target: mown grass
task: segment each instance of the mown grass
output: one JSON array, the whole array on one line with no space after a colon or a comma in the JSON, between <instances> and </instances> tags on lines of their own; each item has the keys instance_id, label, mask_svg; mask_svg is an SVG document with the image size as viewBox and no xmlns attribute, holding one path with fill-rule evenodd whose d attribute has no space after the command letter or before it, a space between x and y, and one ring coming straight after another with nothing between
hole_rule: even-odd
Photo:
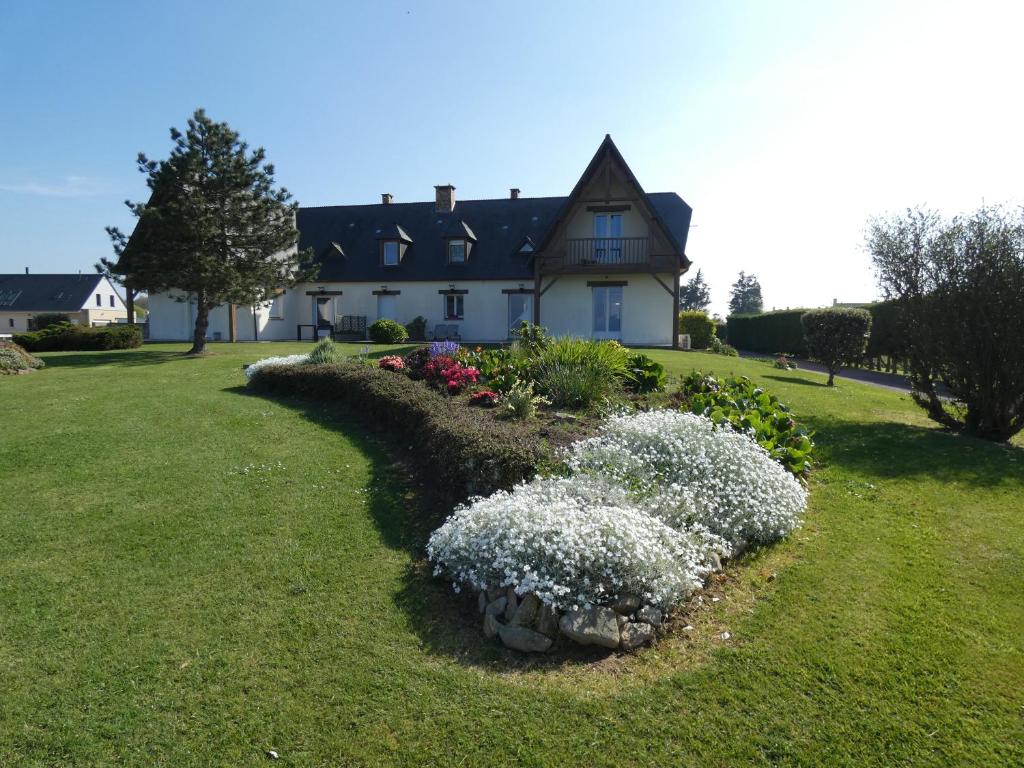
<instances>
[{"instance_id":1,"label":"mown grass","mask_svg":"<svg viewBox=\"0 0 1024 768\"><path fill-rule=\"evenodd\" d=\"M183 346L155 345L126 352L49 354L44 372L0 380L3 420L0 432L0 683L0 765L250 765L276 749L283 765L916 765L1021 764L1024 760L1024 450L948 435L930 427L905 396L851 382L827 390L820 375L700 353L652 352L676 375L692 369L749 374L772 388L817 430L825 464L815 473L808 522L791 540L752 558L686 619L696 627L634 657L523 662L482 641L473 619L421 565L423 527L415 491L381 446L321 406L246 396L239 364L259 357L301 351L311 345L217 345L208 359L182 359Z\"/></svg>"}]
</instances>

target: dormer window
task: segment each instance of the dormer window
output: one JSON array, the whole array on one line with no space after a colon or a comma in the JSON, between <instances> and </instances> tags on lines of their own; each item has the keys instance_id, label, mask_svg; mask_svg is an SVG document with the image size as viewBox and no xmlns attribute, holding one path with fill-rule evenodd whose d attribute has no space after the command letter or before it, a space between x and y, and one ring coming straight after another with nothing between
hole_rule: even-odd
<instances>
[{"instance_id":1,"label":"dormer window","mask_svg":"<svg viewBox=\"0 0 1024 768\"><path fill-rule=\"evenodd\" d=\"M451 264L464 264L467 259L467 241L464 239L452 239L448 241L448 262Z\"/></svg>"},{"instance_id":2,"label":"dormer window","mask_svg":"<svg viewBox=\"0 0 1024 768\"><path fill-rule=\"evenodd\" d=\"M382 241L382 263L386 266L397 266L399 263L399 241Z\"/></svg>"}]
</instances>

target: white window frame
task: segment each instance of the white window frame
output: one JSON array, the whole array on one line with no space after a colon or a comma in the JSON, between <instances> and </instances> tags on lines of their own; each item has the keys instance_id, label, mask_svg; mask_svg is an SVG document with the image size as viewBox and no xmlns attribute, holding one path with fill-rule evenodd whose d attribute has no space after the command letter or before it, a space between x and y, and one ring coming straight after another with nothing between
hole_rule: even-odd
<instances>
[{"instance_id":1,"label":"white window frame","mask_svg":"<svg viewBox=\"0 0 1024 768\"><path fill-rule=\"evenodd\" d=\"M464 239L457 238L448 240L448 264L465 264L468 260L468 242ZM457 259L453 259L453 246L461 246L461 258Z\"/></svg>"},{"instance_id":2,"label":"white window frame","mask_svg":"<svg viewBox=\"0 0 1024 768\"><path fill-rule=\"evenodd\" d=\"M622 327L624 323L625 305L624 299L625 293L623 286L592 286L592 309L591 313L592 337L598 339L622 339ZM613 292L618 292L619 300L619 328L615 330L609 330L609 321L612 316L611 311ZM598 296L602 296L603 308L603 316L600 323L597 322Z\"/></svg>"},{"instance_id":3,"label":"white window frame","mask_svg":"<svg viewBox=\"0 0 1024 768\"><path fill-rule=\"evenodd\" d=\"M460 321L464 319L465 294L444 294L443 311L443 316L445 321L451 321L456 320ZM451 301L453 312L449 313L449 301Z\"/></svg>"}]
</instances>

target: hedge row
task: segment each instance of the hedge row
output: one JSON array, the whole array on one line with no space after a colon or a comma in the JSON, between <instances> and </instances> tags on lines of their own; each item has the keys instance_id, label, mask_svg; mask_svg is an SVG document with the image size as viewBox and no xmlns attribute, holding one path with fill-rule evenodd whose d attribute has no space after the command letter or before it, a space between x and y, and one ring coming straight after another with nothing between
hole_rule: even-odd
<instances>
[{"instance_id":1,"label":"hedge row","mask_svg":"<svg viewBox=\"0 0 1024 768\"><path fill-rule=\"evenodd\" d=\"M97 327L88 327L66 323L56 323L40 330L13 335L13 341L30 352L47 351L83 351L125 349L139 347L143 342L143 334L140 326L132 324L120 324Z\"/></svg>"},{"instance_id":2,"label":"hedge row","mask_svg":"<svg viewBox=\"0 0 1024 768\"><path fill-rule=\"evenodd\" d=\"M679 333L690 335L691 348L696 349L707 349L711 344L711 339L715 337L716 329L715 321L708 316L706 312L700 311L680 311L679 316Z\"/></svg>"},{"instance_id":3,"label":"hedge row","mask_svg":"<svg viewBox=\"0 0 1024 768\"><path fill-rule=\"evenodd\" d=\"M729 344L739 350L769 354L785 353L805 357L807 353L807 348L800 319L807 309L798 309L773 312L755 315L733 315L728 318L728 334Z\"/></svg>"},{"instance_id":4,"label":"hedge row","mask_svg":"<svg viewBox=\"0 0 1024 768\"><path fill-rule=\"evenodd\" d=\"M804 309L795 309L752 315L736 315L728 317L728 342L739 350L772 354L783 353L806 357L808 350L800 317L810 310ZM863 306L872 316L872 324L866 357L876 361L882 358L897 359L902 358L898 320L898 308L895 302L887 301Z\"/></svg>"},{"instance_id":5,"label":"hedge row","mask_svg":"<svg viewBox=\"0 0 1024 768\"><path fill-rule=\"evenodd\" d=\"M249 387L256 392L344 402L353 415L373 427L382 427L390 433L401 436L401 447L407 449L421 476L446 498L460 500L508 488L533 476L538 465L547 458L547 451L529 429L514 422L497 421L487 412L469 407L463 402L441 394L406 376L355 362L341 364L270 367L262 370L250 380Z\"/></svg>"}]
</instances>

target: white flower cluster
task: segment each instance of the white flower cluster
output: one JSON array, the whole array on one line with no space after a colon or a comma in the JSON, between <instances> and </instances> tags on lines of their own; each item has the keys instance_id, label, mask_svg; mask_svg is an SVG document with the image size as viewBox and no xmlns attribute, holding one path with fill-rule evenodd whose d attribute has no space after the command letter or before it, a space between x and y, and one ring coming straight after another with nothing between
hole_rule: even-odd
<instances>
[{"instance_id":1,"label":"white flower cluster","mask_svg":"<svg viewBox=\"0 0 1024 768\"><path fill-rule=\"evenodd\" d=\"M598 436L573 444L567 464L575 473L594 474L611 479L628 490L629 497L676 530L705 530L734 546L773 543L796 528L806 504L806 490L760 446L745 435L726 428L717 428L704 416L669 410L657 410L628 416L611 417Z\"/></svg>"},{"instance_id":2,"label":"white flower cluster","mask_svg":"<svg viewBox=\"0 0 1024 768\"><path fill-rule=\"evenodd\" d=\"M300 354L295 355L271 357L260 360L249 365L245 369L245 373L247 380L251 380L260 370L269 367L289 366L303 364L308 362L308 355Z\"/></svg>"},{"instance_id":3,"label":"white flower cluster","mask_svg":"<svg viewBox=\"0 0 1024 768\"><path fill-rule=\"evenodd\" d=\"M717 429L706 417L666 410L611 417L597 436L574 444L567 452L571 478L540 478L461 506L431 537L427 549L437 575L444 573L456 583L483 589L512 585L518 593L535 592L541 600L559 608L591 604L608 604L624 594L638 595L645 603L667 608L687 597L707 576L712 553L728 554L743 545L776 541L797 526L807 498L803 487L752 440L729 429Z\"/></svg>"},{"instance_id":4,"label":"white flower cluster","mask_svg":"<svg viewBox=\"0 0 1024 768\"><path fill-rule=\"evenodd\" d=\"M667 607L683 599L699 586L708 569L702 564L706 557L702 543L691 535L673 529L628 502L623 490L593 477L538 479L461 506L431 537L426 551L435 565L435 575L445 572L457 585L466 584L478 589L512 585L520 595L534 591L541 600L558 608L609 603L625 593L640 596L644 603Z\"/></svg>"}]
</instances>

